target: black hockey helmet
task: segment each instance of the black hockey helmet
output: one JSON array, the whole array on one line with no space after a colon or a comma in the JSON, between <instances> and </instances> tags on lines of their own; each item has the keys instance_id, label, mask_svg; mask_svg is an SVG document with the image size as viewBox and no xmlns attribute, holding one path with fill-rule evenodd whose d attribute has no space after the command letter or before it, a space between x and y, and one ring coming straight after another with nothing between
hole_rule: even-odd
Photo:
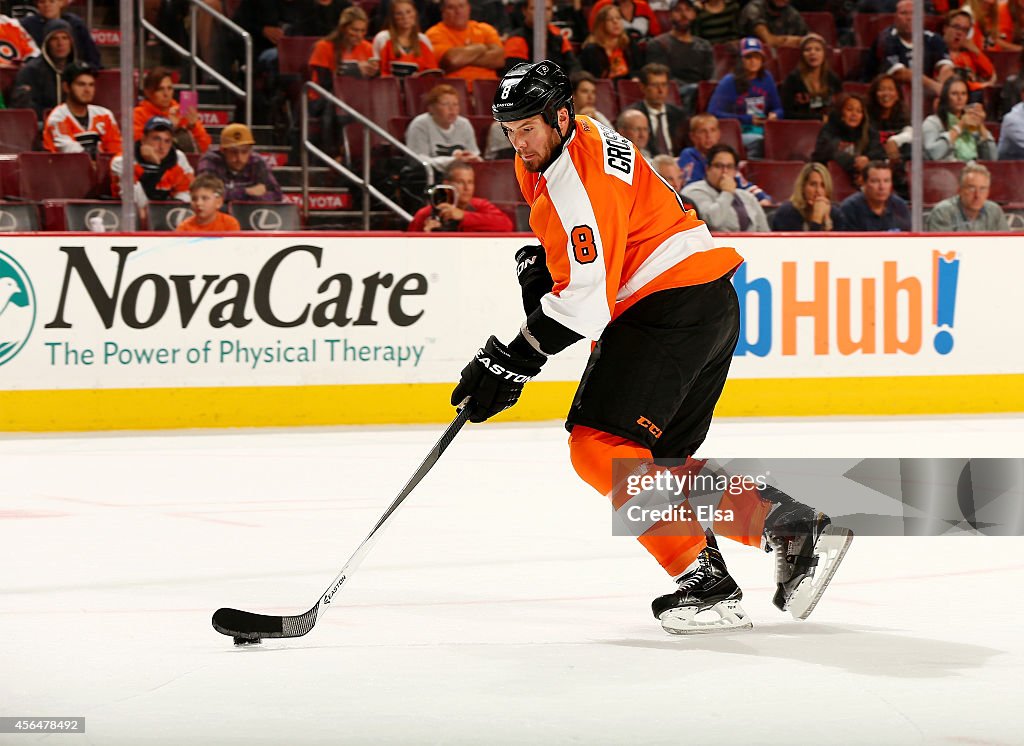
<instances>
[{"instance_id":1,"label":"black hockey helmet","mask_svg":"<svg viewBox=\"0 0 1024 746\"><path fill-rule=\"evenodd\" d=\"M567 75L557 64L547 60L535 63L521 63L510 70L500 81L492 106L492 117L499 122L515 121L541 115L546 123L557 130L557 111L563 107L568 108L570 123L574 115L571 84Z\"/></svg>"}]
</instances>

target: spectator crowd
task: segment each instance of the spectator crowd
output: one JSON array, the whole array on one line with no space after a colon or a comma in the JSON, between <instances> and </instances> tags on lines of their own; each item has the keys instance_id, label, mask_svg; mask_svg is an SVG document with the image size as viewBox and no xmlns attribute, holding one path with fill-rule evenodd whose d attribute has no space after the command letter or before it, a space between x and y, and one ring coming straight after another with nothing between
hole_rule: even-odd
<instances>
[{"instance_id":1,"label":"spectator crowd","mask_svg":"<svg viewBox=\"0 0 1024 746\"><path fill-rule=\"evenodd\" d=\"M512 149L486 108L502 73L533 56L536 5L543 2L546 55L571 74L576 112L627 137L689 206L715 231L910 231L909 176L915 167L923 169L928 231L1007 231L1007 214L1024 207L1016 161L1024 162L1024 0L599 0L589 5L577 0L361 0L239 0L232 16L255 39L255 124L287 123L278 141L295 146L300 95L281 62L299 44L306 76L373 120L377 102L346 95L345 80L396 80L386 87L358 89L396 98L391 117L379 122L434 170L438 188L418 196L410 231L507 231L518 227L515 200L489 193L495 172L512 178ZM191 230L227 230L232 224L210 215L244 201L282 202L284 194L250 127L237 122L207 131L193 98L176 95L177 70L157 66L143 72L127 143L111 110L97 104L102 58L84 21L61 0L36 0L35 11L17 19L0 14L0 67L10 68L2 106L33 111L37 121L37 149L88 154L98 172L108 163L110 199L119 196L124 147L132 147L136 202L144 212L151 202L178 201L192 205ZM313 141L332 157L361 173L351 117L321 99L311 103ZM226 76L239 76L241 59L233 42L206 26L198 30L202 50ZM909 88L914 64L920 64L926 91L920 137L924 163L912 163ZM915 9L925 12L924 47L914 53L911 37ZM147 17L169 27L182 20L146 3Z\"/></svg>"}]
</instances>

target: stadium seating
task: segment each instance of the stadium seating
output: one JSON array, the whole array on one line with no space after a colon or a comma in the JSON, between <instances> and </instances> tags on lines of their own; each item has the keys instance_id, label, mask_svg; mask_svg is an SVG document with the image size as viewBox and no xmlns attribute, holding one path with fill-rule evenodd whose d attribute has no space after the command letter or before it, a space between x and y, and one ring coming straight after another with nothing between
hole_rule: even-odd
<instances>
[{"instance_id":1,"label":"stadium seating","mask_svg":"<svg viewBox=\"0 0 1024 746\"><path fill-rule=\"evenodd\" d=\"M516 203L525 202L515 176L514 160L495 160L481 162L472 164L475 172L475 194L494 202Z\"/></svg>"},{"instance_id":2,"label":"stadium seating","mask_svg":"<svg viewBox=\"0 0 1024 746\"><path fill-rule=\"evenodd\" d=\"M614 126L621 109L619 105L618 100L612 81L605 79L595 80L596 84L596 101L595 105L596 109L607 117Z\"/></svg>"},{"instance_id":3,"label":"stadium seating","mask_svg":"<svg viewBox=\"0 0 1024 746\"><path fill-rule=\"evenodd\" d=\"M482 157L486 149L487 139L494 120L491 116L478 116L475 115L467 117L474 130L478 147Z\"/></svg>"},{"instance_id":4,"label":"stadium seating","mask_svg":"<svg viewBox=\"0 0 1024 746\"><path fill-rule=\"evenodd\" d=\"M33 203L16 203L0 201L0 233L15 232L34 232L39 230L39 221L38 206Z\"/></svg>"},{"instance_id":5,"label":"stadium seating","mask_svg":"<svg viewBox=\"0 0 1024 746\"><path fill-rule=\"evenodd\" d=\"M283 36L277 46L278 54L278 66L279 74L283 76L296 76L304 80L308 77L308 62L315 44L320 39L316 37L296 36Z\"/></svg>"},{"instance_id":6,"label":"stadium seating","mask_svg":"<svg viewBox=\"0 0 1024 746\"><path fill-rule=\"evenodd\" d=\"M833 182L833 201L840 202L857 191L859 191L852 181L847 171L833 161L828 164L828 170Z\"/></svg>"},{"instance_id":7,"label":"stadium seating","mask_svg":"<svg viewBox=\"0 0 1024 746\"><path fill-rule=\"evenodd\" d=\"M182 221L194 215L188 203L173 200L171 201L150 201L147 209L148 217L148 228L152 231L174 231Z\"/></svg>"},{"instance_id":8,"label":"stadium seating","mask_svg":"<svg viewBox=\"0 0 1024 746\"><path fill-rule=\"evenodd\" d=\"M857 44L862 47L870 47L874 42L880 32L894 23L895 17L894 13L873 14L869 13L855 13L854 18L854 33Z\"/></svg>"},{"instance_id":9,"label":"stadium seating","mask_svg":"<svg viewBox=\"0 0 1024 746\"><path fill-rule=\"evenodd\" d=\"M93 103L106 108L110 110L119 122L121 113L121 71L116 69L106 69L98 71L96 79L95 94Z\"/></svg>"},{"instance_id":10,"label":"stadium seating","mask_svg":"<svg viewBox=\"0 0 1024 746\"><path fill-rule=\"evenodd\" d=\"M837 44L837 33L834 15L827 12L803 12L802 15L811 32L819 34L825 39L828 46L833 47Z\"/></svg>"},{"instance_id":11,"label":"stadium seating","mask_svg":"<svg viewBox=\"0 0 1024 746\"><path fill-rule=\"evenodd\" d=\"M361 79L344 76L334 76L334 91L337 96L379 126L386 129L390 119L404 115L398 87L398 81L394 78ZM344 126L346 146L350 164L360 165L363 152L363 126L357 122ZM382 144L383 139L372 133L370 141L372 147Z\"/></svg>"},{"instance_id":12,"label":"stadium seating","mask_svg":"<svg viewBox=\"0 0 1024 746\"><path fill-rule=\"evenodd\" d=\"M31 109L0 109L0 153L15 154L32 150L38 141L39 129L35 111Z\"/></svg>"},{"instance_id":13,"label":"stadium seating","mask_svg":"<svg viewBox=\"0 0 1024 746\"><path fill-rule=\"evenodd\" d=\"M809 160L814 149L818 133L822 126L822 122L813 120L770 120L765 122L764 157L768 160Z\"/></svg>"},{"instance_id":14,"label":"stadium seating","mask_svg":"<svg viewBox=\"0 0 1024 746\"><path fill-rule=\"evenodd\" d=\"M1012 75L1017 75L1020 71L1020 53L1009 51L986 51L986 55L990 58L996 71L998 84L1002 84Z\"/></svg>"},{"instance_id":15,"label":"stadium seating","mask_svg":"<svg viewBox=\"0 0 1024 746\"><path fill-rule=\"evenodd\" d=\"M1007 161L987 161L981 162L992 172L992 180L989 198L1007 207L1018 209L1024 208L1024 165L1024 161L1005 160Z\"/></svg>"},{"instance_id":16,"label":"stadium seating","mask_svg":"<svg viewBox=\"0 0 1024 746\"><path fill-rule=\"evenodd\" d=\"M733 72L736 66L738 59L738 52L734 44L723 43L713 45L714 67L714 75L713 80L718 81L726 75Z\"/></svg>"},{"instance_id":17,"label":"stadium seating","mask_svg":"<svg viewBox=\"0 0 1024 746\"><path fill-rule=\"evenodd\" d=\"M425 77L408 77L402 78L402 86L405 102L405 110L409 116L415 116L427 111L425 97L435 86L443 84L450 85L455 89L459 102L461 115L465 116L472 113L465 80L460 78L446 78L427 76Z\"/></svg>"},{"instance_id":18,"label":"stadium seating","mask_svg":"<svg viewBox=\"0 0 1024 746\"><path fill-rule=\"evenodd\" d=\"M234 201L229 204L228 212L238 220L242 231L250 230L264 232L300 230L302 226L297 205L286 202L277 203L254 201Z\"/></svg>"},{"instance_id":19,"label":"stadium seating","mask_svg":"<svg viewBox=\"0 0 1024 746\"><path fill-rule=\"evenodd\" d=\"M470 102L473 108L472 113L482 116L484 115L491 116L491 107L497 90L498 80L481 79L475 81L470 96Z\"/></svg>"},{"instance_id":20,"label":"stadium seating","mask_svg":"<svg viewBox=\"0 0 1024 746\"><path fill-rule=\"evenodd\" d=\"M959 185L959 177L964 165L962 162L926 161L923 165L923 181L924 205L930 206L957 193Z\"/></svg>"},{"instance_id":21,"label":"stadium seating","mask_svg":"<svg viewBox=\"0 0 1024 746\"><path fill-rule=\"evenodd\" d=\"M19 185L18 195L24 199L35 201L45 200L82 199L89 197L93 190L93 168L91 158L85 153L24 152L18 155Z\"/></svg>"},{"instance_id":22,"label":"stadium seating","mask_svg":"<svg viewBox=\"0 0 1024 746\"><path fill-rule=\"evenodd\" d=\"M839 51L840 64L839 69L835 70L836 74L842 79L852 81L859 81L863 79L867 55L871 52L868 48L858 46L854 47L842 47Z\"/></svg>"},{"instance_id":23,"label":"stadium seating","mask_svg":"<svg viewBox=\"0 0 1024 746\"><path fill-rule=\"evenodd\" d=\"M746 178L760 187L773 198L773 204L781 204L790 198L796 179L804 165L805 161L763 161L748 161L743 171Z\"/></svg>"},{"instance_id":24,"label":"stadium seating","mask_svg":"<svg viewBox=\"0 0 1024 746\"><path fill-rule=\"evenodd\" d=\"M91 221L98 218L102 223L104 232L116 232L121 230L122 220L122 204L117 201L75 200L66 201L44 200L43 205L45 229L52 231L90 231Z\"/></svg>"},{"instance_id":25,"label":"stadium seating","mask_svg":"<svg viewBox=\"0 0 1024 746\"><path fill-rule=\"evenodd\" d=\"M719 119L720 137L720 142L730 146L737 152L740 161L746 160L746 152L743 144L741 127L738 120L732 119Z\"/></svg>"}]
</instances>

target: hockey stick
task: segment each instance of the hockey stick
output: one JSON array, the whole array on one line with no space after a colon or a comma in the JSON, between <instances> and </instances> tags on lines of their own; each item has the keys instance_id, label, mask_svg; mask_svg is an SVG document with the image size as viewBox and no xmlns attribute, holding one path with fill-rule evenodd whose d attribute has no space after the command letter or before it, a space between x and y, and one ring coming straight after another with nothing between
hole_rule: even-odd
<instances>
[{"instance_id":1,"label":"hockey stick","mask_svg":"<svg viewBox=\"0 0 1024 746\"><path fill-rule=\"evenodd\" d=\"M326 611L337 593L356 570L371 549L385 525L412 491L432 468L466 422L470 412L465 400L460 407L458 414L413 475L314 606L305 613L293 616L271 616L227 608L218 609L213 615L212 622L214 629L222 634L233 637L236 645L260 643L261 638L279 638L298 637L307 634Z\"/></svg>"}]
</instances>

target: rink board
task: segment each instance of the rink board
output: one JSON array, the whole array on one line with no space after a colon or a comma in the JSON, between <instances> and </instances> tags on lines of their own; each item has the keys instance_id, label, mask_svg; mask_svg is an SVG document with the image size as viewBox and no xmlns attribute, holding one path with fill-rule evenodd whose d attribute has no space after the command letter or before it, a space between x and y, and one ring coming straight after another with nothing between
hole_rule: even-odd
<instances>
[{"instance_id":1,"label":"rink board","mask_svg":"<svg viewBox=\"0 0 1024 746\"><path fill-rule=\"evenodd\" d=\"M448 396L459 371L489 334L511 339L523 319L512 258L523 237L429 237L303 234L238 237L101 235L4 238L0 250L0 430L22 431L435 422L451 418ZM1011 236L732 236L718 241L735 245L747 261L733 279L740 299L743 325L729 383L717 411L720 416L869 415L1024 411L1024 306L1019 289L1024 262L1019 239ZM581 342L551 361L507 420L551 419L564 417L590 348Z\"/></svg>"}]
</instances>

